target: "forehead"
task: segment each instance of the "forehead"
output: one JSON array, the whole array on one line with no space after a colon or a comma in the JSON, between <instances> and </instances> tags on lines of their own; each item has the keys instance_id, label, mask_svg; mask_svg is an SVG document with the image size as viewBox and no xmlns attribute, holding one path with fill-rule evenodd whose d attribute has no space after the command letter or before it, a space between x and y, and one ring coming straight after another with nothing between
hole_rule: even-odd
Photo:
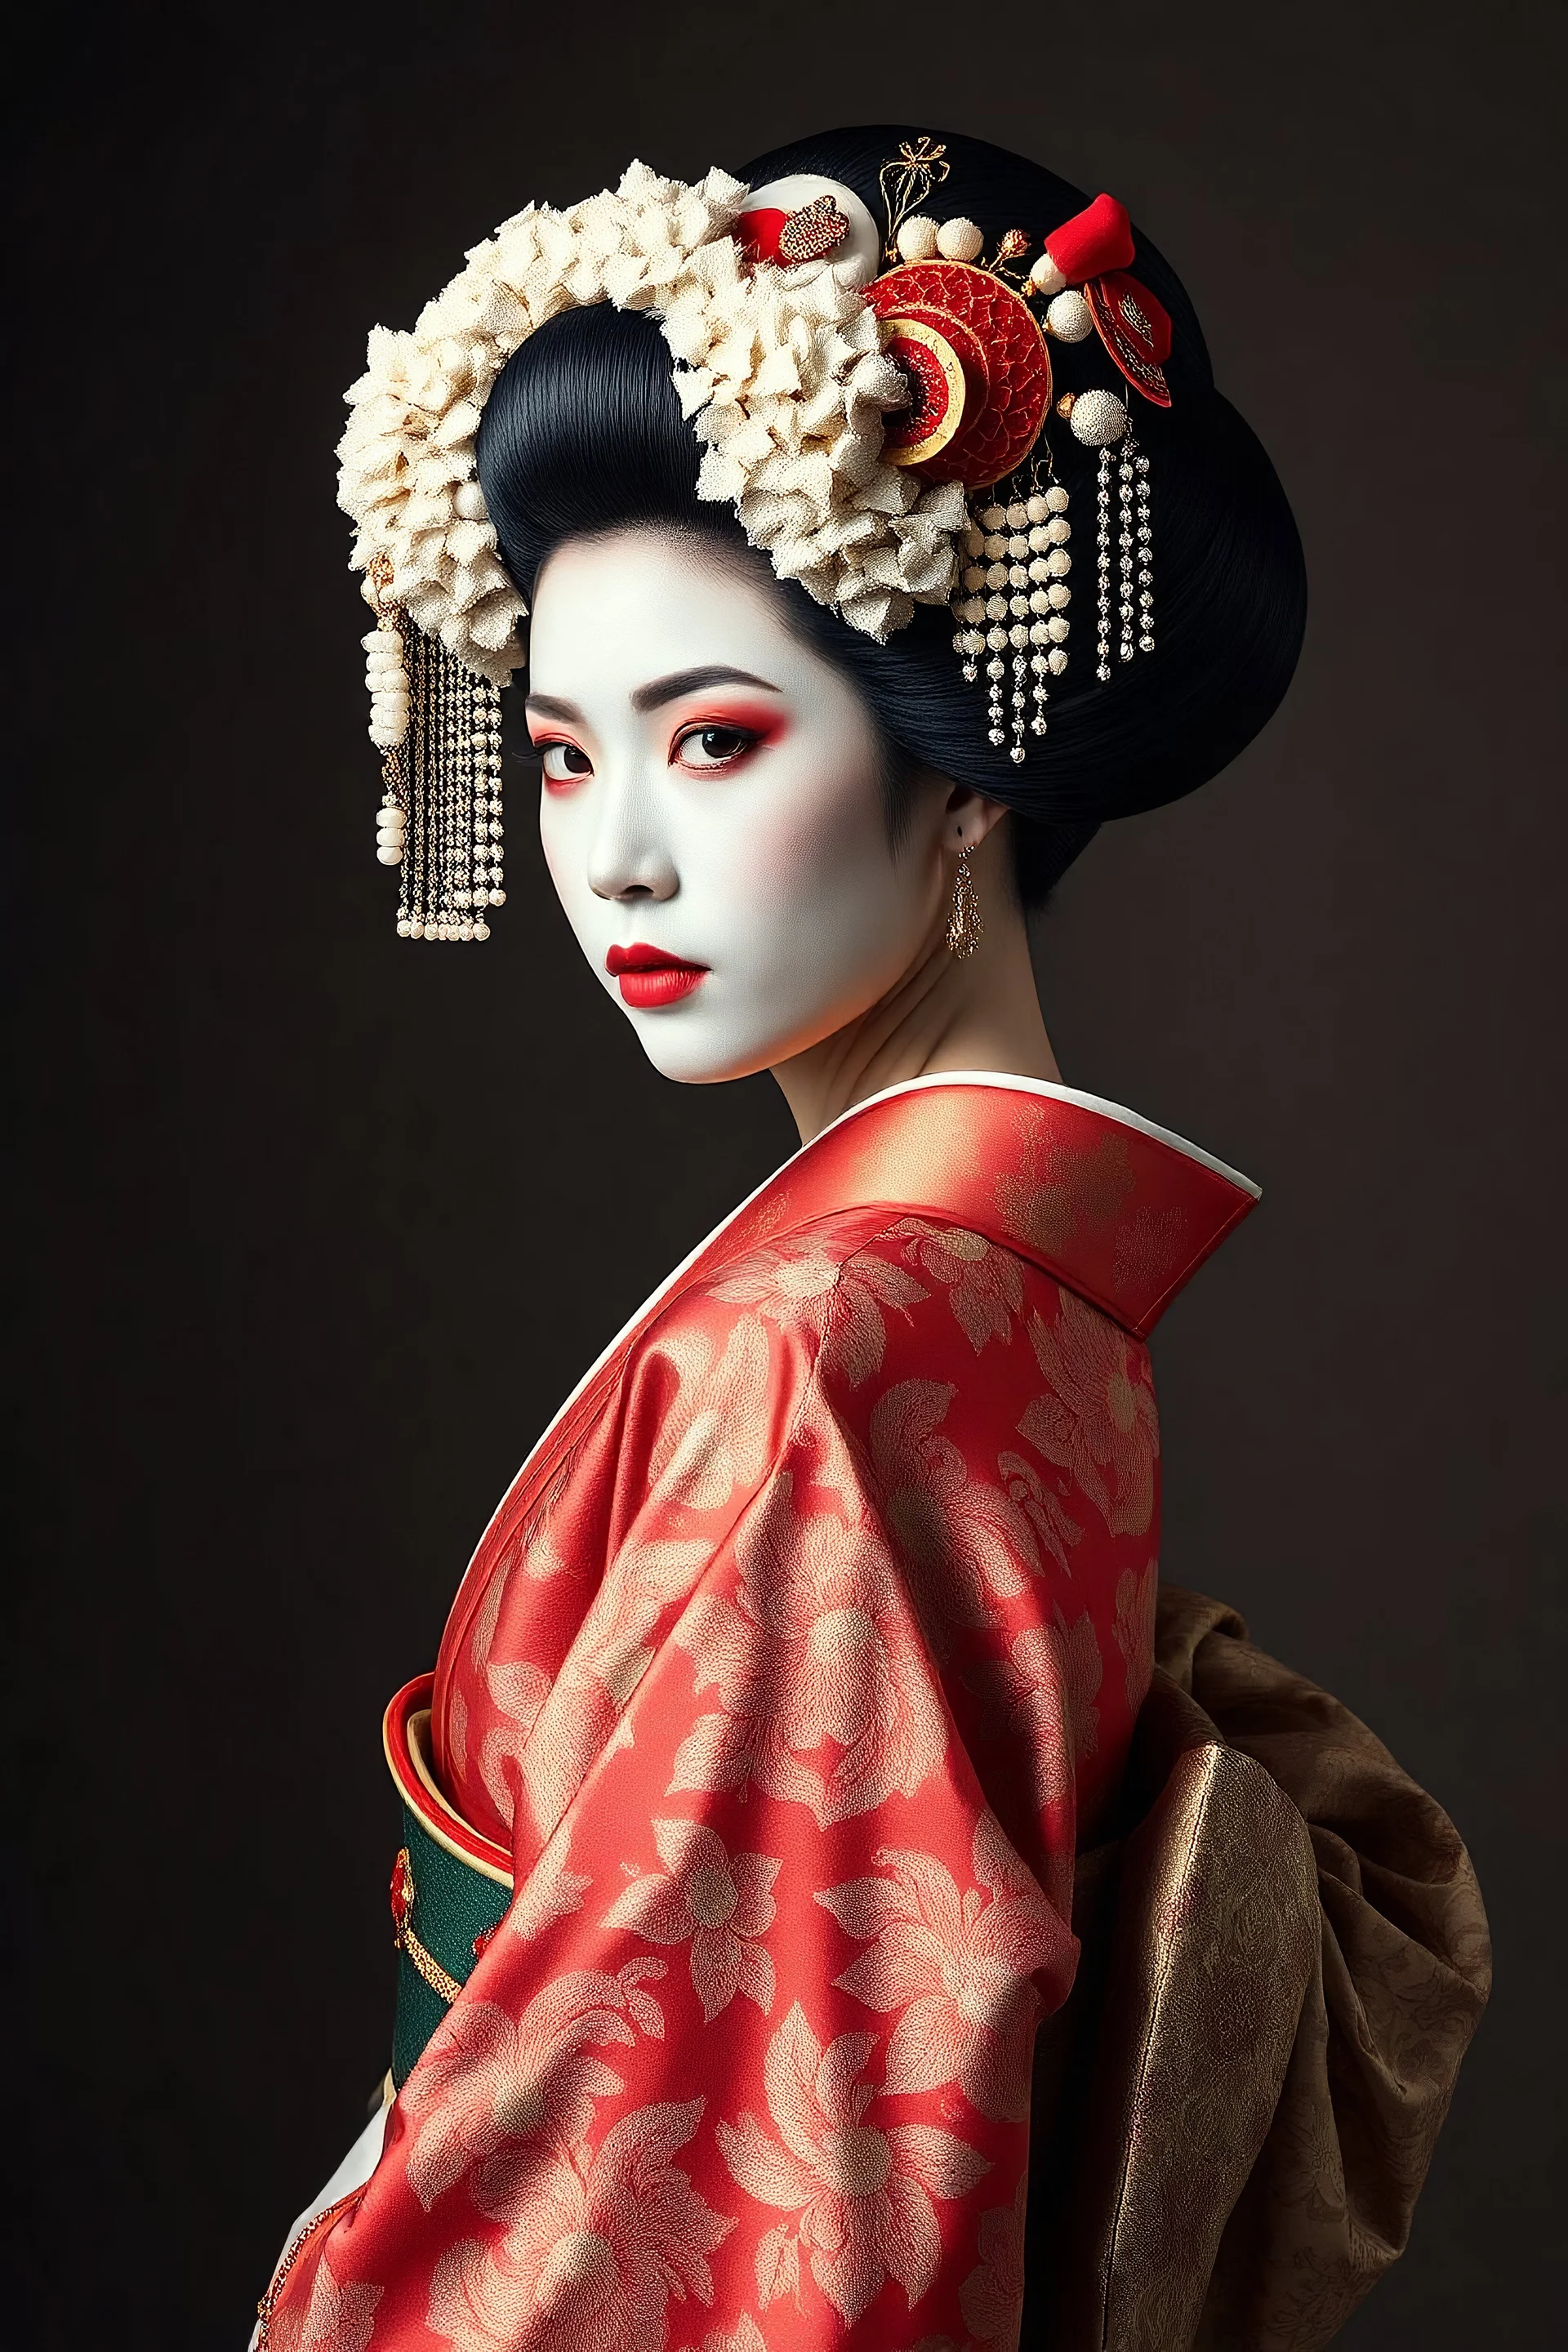
<instances>
[{"instance_id":1,"label":"forehead","mask_svg":"<svg viewBox=\"0 0 1568 2352\"><path fill-rule=\"evenodd\" d=\"M595 688L600 694L686 667L723 664L759 672L785 687L826 667L786 626L771 585L756 576L741 549L731 554L704 541L649 529L567 542L552 555L536 582L529 640L529 687L542 693L580 695Z\"/></svg>"}]
</instances>

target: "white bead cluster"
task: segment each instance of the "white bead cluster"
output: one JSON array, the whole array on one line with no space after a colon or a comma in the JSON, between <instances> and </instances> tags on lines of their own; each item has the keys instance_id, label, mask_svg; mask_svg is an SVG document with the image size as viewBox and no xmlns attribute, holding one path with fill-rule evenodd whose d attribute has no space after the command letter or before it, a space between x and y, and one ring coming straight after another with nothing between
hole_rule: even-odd
<instances>
[{"instance_id":1,"label":"white bead cluster","mask_svg":"<svg viewBox=\"0 0 1568 2352\"><path fill-rule=\"evenodd\" d=\"M397 866L402 864L405 844L406 818L403 809L390 793L377 813L377 860L384 865Z\"/></svg>"},{"instance_id":2,"label":"white bead cluster","mask_svg":"<svg viewBox=\"0 0 1568 2352\"><path fill-rule=\"evenodd\" d=\"M1047 331L1058 340L1068 343L1082 342L1093 331L1093 315L1084 296L1074 289L1058 292L1047 306L1045 321Z\"/></svg>"},{"instance_id":3,"label":"white bead cluster","mask_svg":"<svg viewBox=\"0 0 1568 2352\"><path fill-rule=\"evenodd\" d=\"M936 257L961 262L975 262L984 247L984 235L975 223L961 215L940 223L928 215L914 215L900 222L894 241L900 258L906 262L924 261Z\"/></svg>"},{"instance_id":4,"label":"white bead cluster","mask_svg":"<svg viewBox=\"0 0 1568 2352\"><path fill-rule=\"evenodd\" d=\"M409 730L410 694L403 636L390 610L383 605L379 624L361 640L366 656L366 685L371 698L370 739L382 754L384 797L376 817L376 857L382 865L396 866L403 863L406 831L406 771L401 753ZM373 603L378 591L377 583L371 583Z\"/></svg>"},{"instance_id":5,"label":"white bead cluster","mask_svg":"<svg viewBox=\"0 0 1568 2352\"><path fill-rule=\"evenodd\" d=\"M1013 762L1023 762L1027 695L1032 682L1034 710L1028 728L1037 737L1047 732L1047 679L1066 670L1070 568L1068 491L1054 482L1025 498L984 508L964 536L963 595L953 608L958 626L953 642L970 681L977 677L979 656L987 655L988 740L996 749L1007 744ZM1010 733L1004 711L1004 689L1011 657Z\"/></svg>"},{"instance_id":6,"label":"white bead cluster","mask_svg":"<svg viewBox=\"0 0 1568 2352\"><path fill-rule=\"evenodd\" d=\"M361 640L366 655L366 685L371 698L370 740L385 754L395 751L402 744L406 734L409 707L409 689L401 634L390 622L384 622Z\"/></svg>"},{"instance_id":7,"label":"white bead cluster","mask_svg":"<svg viewBox=\"0 0 1568 2352\"><path fill-rule=\"evenodd\" d=\"M1115 394L1100 388L1092 388L1078 394L1072 403L1068 420L1073 436L1085 446L1102 448L1120 441L1128 425L1128 409Z\"/></svg>"}]
</instances>

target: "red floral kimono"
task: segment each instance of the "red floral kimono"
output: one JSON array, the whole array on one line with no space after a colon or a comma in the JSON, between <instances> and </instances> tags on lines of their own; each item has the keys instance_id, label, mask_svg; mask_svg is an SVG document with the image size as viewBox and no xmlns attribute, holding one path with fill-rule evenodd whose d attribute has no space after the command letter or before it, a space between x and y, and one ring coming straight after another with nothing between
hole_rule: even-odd
<instances>
[{"instance_id":1,"label":"red floral kimono","mask_svg":"<svg viewBox=\"0 0 1568 2352\"><path fill-rule=\"evenodd\" d=\"M375 2168L290 2249L262 2331L273 2352L455 2347L455 2352L983 2352L1017 2341L1034 2036L1074 1983L1074 1857L1107 1820L1151 1675L1159 1537L1159 1440L1145 1340L1164 1307L1257 1197L1247 1180L1131 1115L1063 1087L964 1076L900 1087L837 1121L719 1229L617 1339L531 1454L485 1534L448 1620L433 1683L429 1778L460 1849L516 1893L390 2110Z\"/></svg>"}]
</instances>

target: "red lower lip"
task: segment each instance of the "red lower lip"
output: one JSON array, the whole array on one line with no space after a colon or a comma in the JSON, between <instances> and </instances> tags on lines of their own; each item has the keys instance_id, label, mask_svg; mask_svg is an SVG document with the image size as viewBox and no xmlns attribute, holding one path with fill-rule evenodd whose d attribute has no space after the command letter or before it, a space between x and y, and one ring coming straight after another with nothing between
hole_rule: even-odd
<instances>
[{"instance_id":1,"label":"red lower lip","mask_svg":"<svg viewBox=\"0 0 1568 2352\"><path fill-rule=\"evenodd\" d=\"M673 1003L693 992L707 975L704 968L686 965L668 965L622 971L616 978L624 1003L636 1009L656 1009Z\"/></svg>"},{"instance_id":2,"label":"red lower lip","mask_svg":"<svg viewBox=\"0 0 1568 2352\"><path fill-rule=\"evenodd\" d=\"M707 975L707 968L672 955L647 943L635 942L628 946L612 945L606 957L606 970L618 985L624 1003L635 1009L658 1009L674 1003L693 992Z\"/></svg>"}]
</instances>

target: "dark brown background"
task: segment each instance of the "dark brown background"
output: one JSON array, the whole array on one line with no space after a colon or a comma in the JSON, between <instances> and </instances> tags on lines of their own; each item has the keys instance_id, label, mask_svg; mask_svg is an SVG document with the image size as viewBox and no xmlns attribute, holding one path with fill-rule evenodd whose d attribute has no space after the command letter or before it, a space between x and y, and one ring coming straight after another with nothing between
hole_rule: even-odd
<instances>
[{"instance_id":1,"label":"dark brown background","mask_svg":"<svg viewBox=\"0 0 1568 2352\"><path fill-rule=\"evenodd\" d=\"M1545 152L1564 16L1550 5L780 5L237 7L82 12L36 30L16 70L16 199L31 321L5 366L16 409L4 466L20 656L6 730L21 772L21 1192L11 1251L30 1318L19 1364L16 1637L7 1695L5 2142L18 2166L0 2333L48 2346L238 2347L281 2231L355 2132L385 2053L391 1972L384 1890L394 1826L376 1731L390 1690L429 1661L470 1540L557 1398L643 1293L791 1144L772 1082L683 1091L652 1076L572 948L518 812L510 904L485 953L435 958L394 940L389 877L374 866L355 600L330 454L369 322L406 323L476 239L528 196L564 202L612 181L633 152L683 175L833 121L900 118L972 130L1120 194L1186 277L1227 390L1270 447L1301 521L1314 593L1305 662L1285 711L1240 763L1194 800L1105 835L1062 889L1039 940L1047 1013L1069 1081L1140 1107L1258 1175L1267 1203L1172 1316L1157 1344L1167 1446L1167 1572L1240 1603L1260 1638L1364 1712L1472 1842L1497 1927L1500 1992L1468 2067L1409 2254L1342 2340L1390 2352L1547 2340L1562 2229L1560 1658L1563 1635L1557 1034L1549 1020L1562 940L1563 786L1545 691L1561 665L1559 189Z\"/></svg>"}]
</instances>

